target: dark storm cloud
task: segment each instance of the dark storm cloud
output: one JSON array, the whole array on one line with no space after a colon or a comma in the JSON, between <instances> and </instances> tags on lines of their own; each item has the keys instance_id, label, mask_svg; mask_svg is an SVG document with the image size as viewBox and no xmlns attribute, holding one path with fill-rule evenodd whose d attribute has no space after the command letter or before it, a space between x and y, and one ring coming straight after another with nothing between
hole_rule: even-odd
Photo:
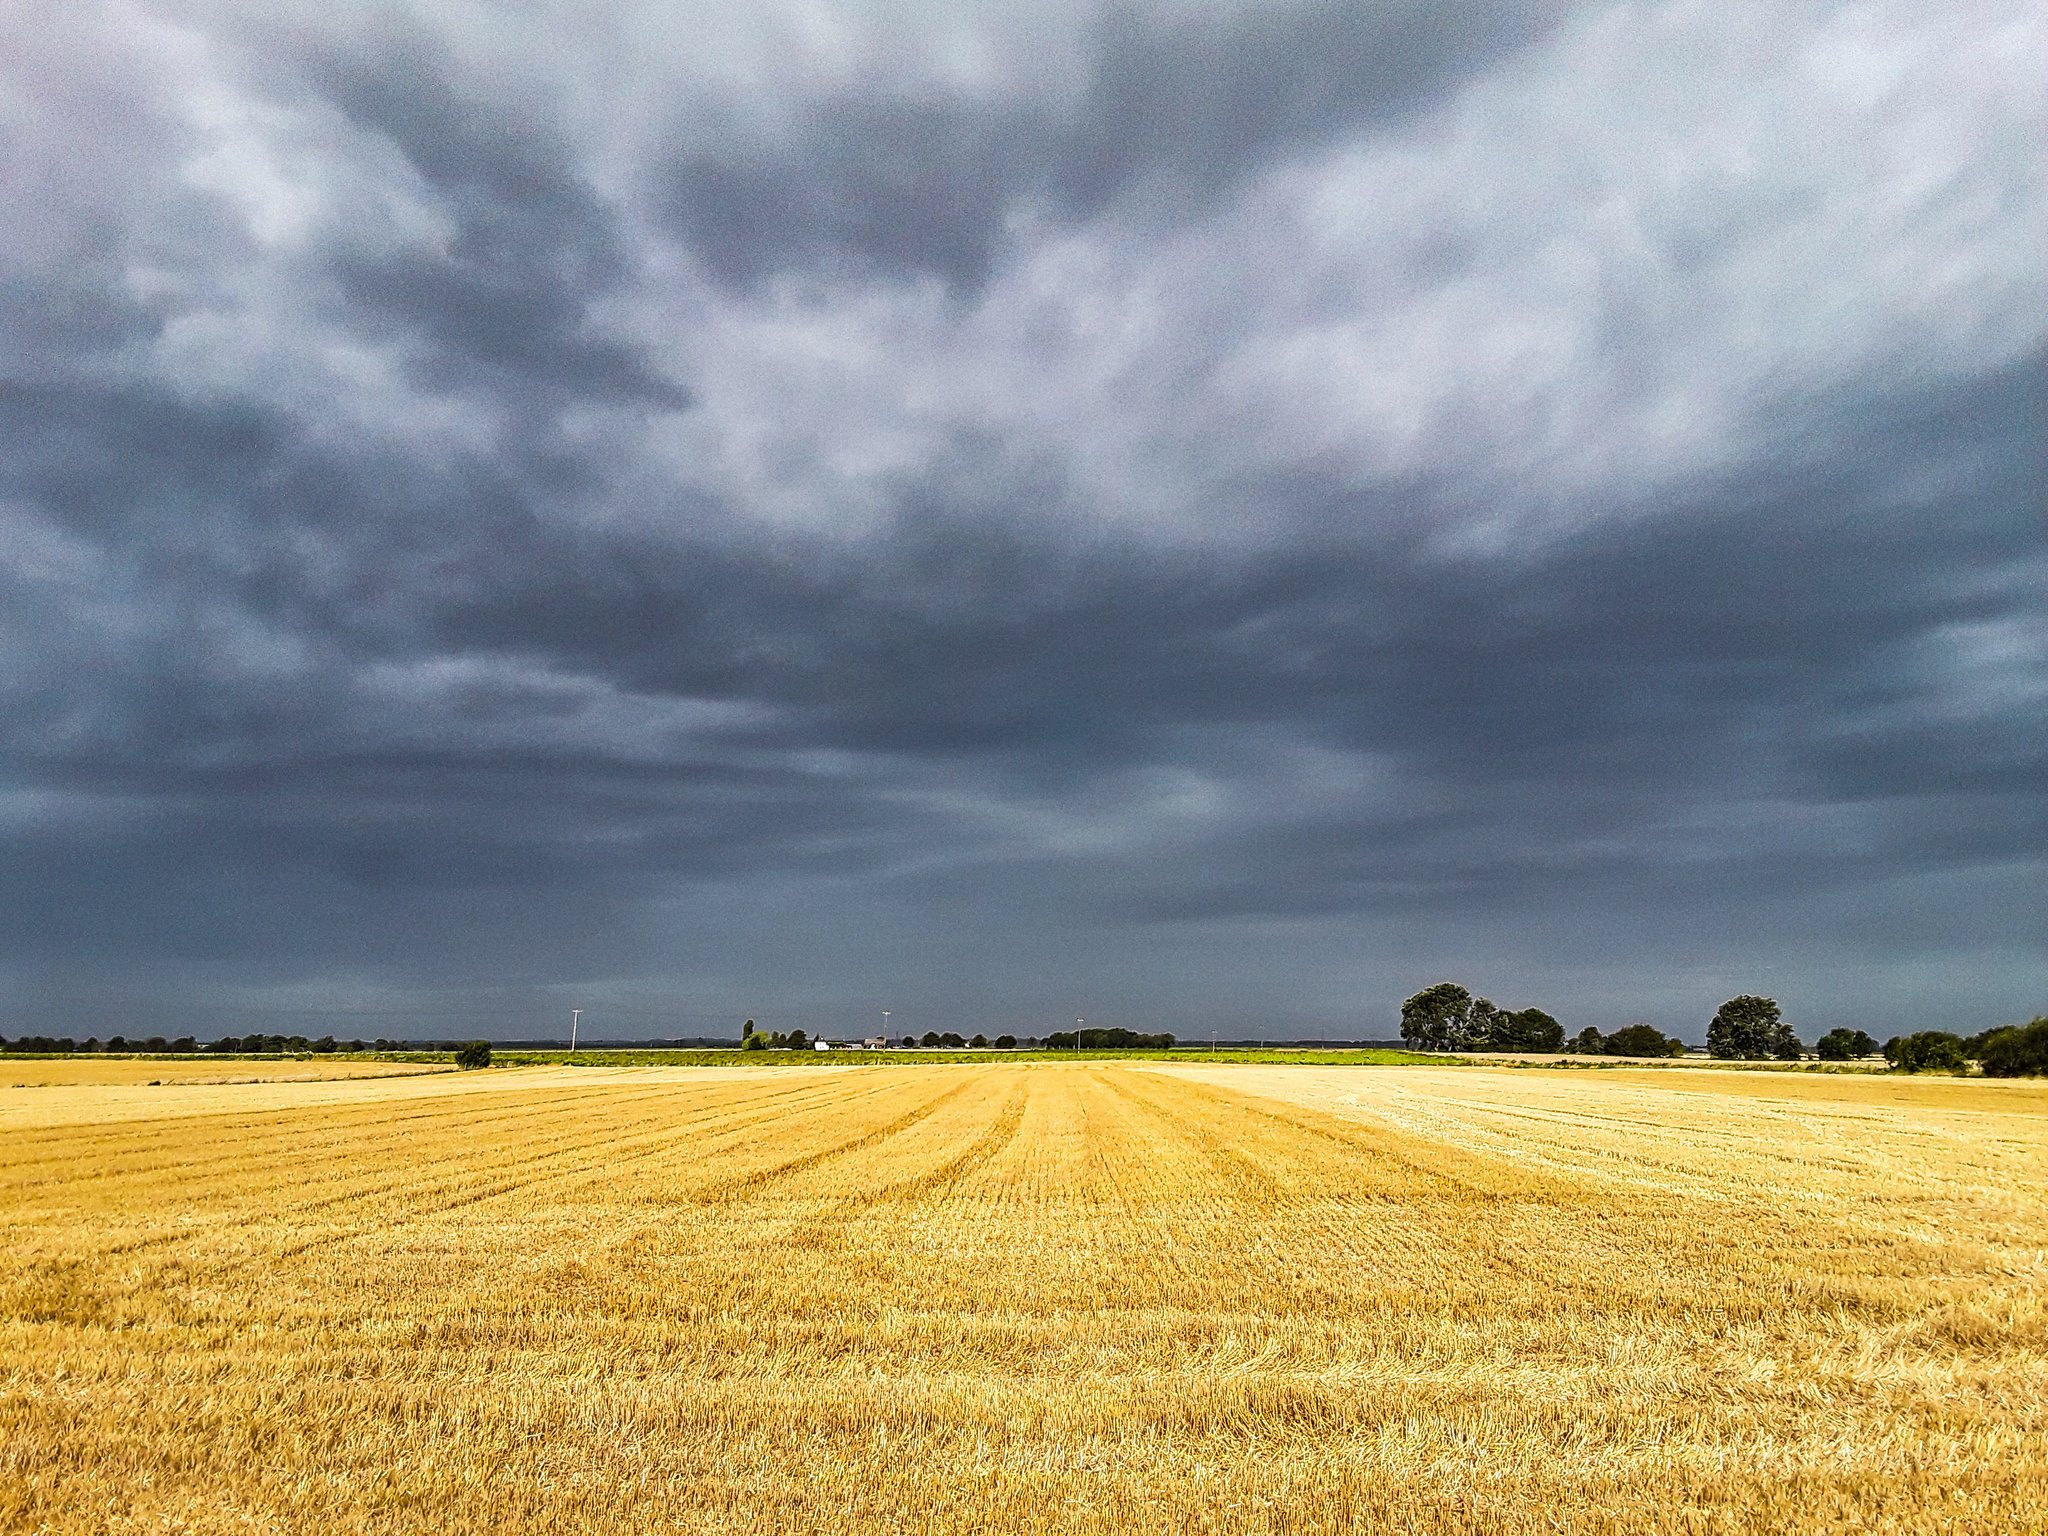
<instances>
[{"instance_id":1,"label":"dark storm cloud","mask_svg":"<svg viewBox=\"0 0 2048 1536\"><path fill-rule=\"evenodd\" d=\"M1019 1024L1085 990L1137 1019L1357 1030L1362 1002L1451 966L1500 995L1542 985L1624 1014L1769 982L1819 1015L1845 973L1906 1022L1967 953L1979 1013L2030 1007L2039 951L2012 892L2048 869L2043 393L2032 182L1952 142L1995 143L2021 113L1979 64L1896 116L1906 162L1952 156L1953 197L1920 210L1828 166L1826 134L1720 188L1719 146L1780 113L1783 82L1671 75L1656 25L1513 8L1298 7L1095 15L1058 80L997 49L971 84L830 56L735 127L724 60L622 46L655 83L631 89L617 58L466 36L459 27L234 26L188 10L160 68L89 32L40 42L119 82L136 118L36 141L78 170L0 234L0 335L0 982L44 1002L112 987L145 1015L229 986L314 1006L514 984L528 1001L641 986L825 1010L875 991ZM1777 20L1819 79L1864 57L1817 21ZM1573 70L1624 85L1663 69L1621 134ZM1661 134L1660 171L1618 149ZM944 278L935 308L896 279Z\"/></svg>"},{"instance_id":2,"label":"dark storm cloud","mask_svg":"<svg viewBox=\"0 0 2048 1536\"><path fill-rule=\"evenodd\" d=\"M1451 5L1290 4L1219 16L1162 17L1113 8L1096 23L1085 84L1074 101L1060 106L994 104L973 98L842 94L800 106L790 130L767 143L730 130L727 143L702 127L682 135L661 177L667 209L712 271L730 283L796 270L875 269L887 274L930 274L966 290L981 284L1006 241L1006 219L1016 211L1078 222L1125 203L1141 214L1186 212L1259 167L1425 108L1455 82L1537 35L1555 16L1549 6L1470 0Z\"/></svg>"},{"instance_id":3,"label":"dark storm cloud","mask_svg":"<svg viewBox=\"0 0 2048 1536\"><path fill-rule=\"evenodd\" d=\"M436 384L471 383L503 391L542 388L682 409L690 402L689 390L663 377L622 342L591 334L590 309L629 272L614 211L577 172L571 147L459 84L451 63L432 39L415 32L360 56L329 58L312 76L354 127L387 140L430 188L436 204L454 223L453 236L439 250L337 255L333 272L339 288L373 334L394 332L420 339L428 377Z\"/></svg>"}]
</instances>

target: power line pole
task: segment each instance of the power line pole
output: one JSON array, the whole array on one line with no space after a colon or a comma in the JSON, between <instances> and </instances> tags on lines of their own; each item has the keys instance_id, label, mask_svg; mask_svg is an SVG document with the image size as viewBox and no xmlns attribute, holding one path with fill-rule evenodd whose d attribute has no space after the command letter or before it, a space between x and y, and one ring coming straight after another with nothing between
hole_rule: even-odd
<instances>
[{"instance_id":1,"label":"power line pole","mask_svg":"<svg viewBox=\"0 0 2048 1536\"><path fill-rule=\"evenodd\" d=\"M581 1008L572 1008L572 1037L570 1047L571 1054L577 1049L577 1043L578 1027L580 1023Z\"/></svg>"}]
</instances>

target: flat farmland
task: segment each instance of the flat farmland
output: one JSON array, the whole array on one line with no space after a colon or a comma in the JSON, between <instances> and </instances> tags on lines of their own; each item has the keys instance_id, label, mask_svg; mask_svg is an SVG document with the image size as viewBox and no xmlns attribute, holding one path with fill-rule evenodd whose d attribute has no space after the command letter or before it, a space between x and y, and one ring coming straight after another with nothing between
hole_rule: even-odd
<instances>
[{"instance_id":1,"label":"flat farmland","mask_svg":"<svg viewBox=\"0 0 2048 1536\"><path fill-rule=\"evenodd\" d=\"M343 1057L224 1059L196 1055L176 1057L0 1057L0 1087L29 1087L215 1085L272 1082L292 1082L417 1075L455 1071L451 1064L413 1063Z\"/></svg>"},{"instance_id":2,"label":"flat farmland","mask_svg":"<svg viewBox=\"0 0 2048 1536\"><path fill-rule=\"evenodd\" d=\"M1098 1064L764 1069L544 1069L322 1082L49 1084L0 1092L0 1530L51 1532L949 1531L2021 1531L2048 1526L2048 1086L1736 1072Z\"/></svg>"}]
</instances>

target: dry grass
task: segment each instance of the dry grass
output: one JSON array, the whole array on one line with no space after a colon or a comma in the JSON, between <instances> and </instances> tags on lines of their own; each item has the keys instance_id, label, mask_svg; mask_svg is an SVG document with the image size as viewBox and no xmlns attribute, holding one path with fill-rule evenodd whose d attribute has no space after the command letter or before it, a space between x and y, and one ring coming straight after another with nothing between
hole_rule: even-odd
<instances>
[{"instance_id":1,"label":"dry grass","mask_svg":"<svg viewBox=\"0 0 2048 1536\"><path fill-rule=\"evenodd\" d=\"M0 1057L0 1086L203 1085L314 1081L402 1075L455 1070L453 1066L334 1057L292 1058L213 1058L197 1055L186 1057Z\"/></svg>"},{"instance_id":2,"label":"dry grass","mask_svg":"<svg viewBox=\"0 0 2048 1536\"><path fill-rule=\"evenodd\" d=\"M29 1090L0 1100L0 1529L34 1531L1493 1531L2033 1530L2048 1525L2048 1088L1691 1072L1096 1066L498 1072L377 1082Z\"/></svg>"}]
</instances>

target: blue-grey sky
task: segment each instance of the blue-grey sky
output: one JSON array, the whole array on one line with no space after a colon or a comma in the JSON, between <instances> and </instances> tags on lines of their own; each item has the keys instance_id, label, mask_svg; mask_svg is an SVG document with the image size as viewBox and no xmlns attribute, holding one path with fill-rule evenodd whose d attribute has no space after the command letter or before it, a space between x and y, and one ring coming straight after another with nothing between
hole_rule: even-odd
<instances>
[{"instance_id":1,"label":"blue-grey sky","mask_svg":"<svg viewBox=\"0 0 2048 1536\"><path fill-rule=\"evenodd\" d=\"M1039 1033L1076 1017L1188 1034L1386 1036L1404 995L1444 977L1580 1027L1646 1020L1696 1040L1723 997L1771 992L1798 1028L1984 1027L2048 1010L2048 72L2048 17L2034 0L1867 3L900 4L334 5L29 0L0 14L0 1030L545 1034L577 1003L598 1035L727 1033L740 1018L842 1032L869 1024Z\"/></svg>"}]
</instances>

